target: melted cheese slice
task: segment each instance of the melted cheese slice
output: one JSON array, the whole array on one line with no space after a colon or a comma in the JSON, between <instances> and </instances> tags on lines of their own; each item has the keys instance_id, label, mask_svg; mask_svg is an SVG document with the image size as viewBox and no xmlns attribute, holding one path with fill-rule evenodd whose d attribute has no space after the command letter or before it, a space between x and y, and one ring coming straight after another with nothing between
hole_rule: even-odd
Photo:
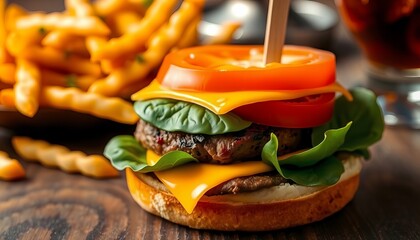
<instances>
[{"instance_id":1,"label":"melted cheese slice","mask_svg":"<svg viewBox=\"0 0 420 240\"><path fill-rule=\"evenodd\" d=\"M286 100L298 98L311 95L332 92L341 92L348 100L352 100L351 94L342 86L337 82L323 87L307 89L291 90L263 91L246 91L224 92L208 92L171 90L162 86L155 80L149 85L131 96L133 101L159 98L167 98L194 103L207 108L217 114L224 114L238 107L249 104L268 101L279 100Z\"/></svg>"},{"instance_id":2,"label":"melted cheese slice","mask_svg":"<svg viewBox=\"0 0 420 240\"><path fill-rule=\"evenodd\" d=\"M249 176L261 173L272 171L272 167L260 161L249 161L240 163L226 165L204 164L193 163L184 165L168 170L157 172L154 173L159 179L177 199L188 213L192 213L193 210L202 196L209 190L217 186L222 183L237 177ZM154 163L158 161L159 156L149 151L147 153L147 159L148 163Z\"/></svg>"}]
</instances>

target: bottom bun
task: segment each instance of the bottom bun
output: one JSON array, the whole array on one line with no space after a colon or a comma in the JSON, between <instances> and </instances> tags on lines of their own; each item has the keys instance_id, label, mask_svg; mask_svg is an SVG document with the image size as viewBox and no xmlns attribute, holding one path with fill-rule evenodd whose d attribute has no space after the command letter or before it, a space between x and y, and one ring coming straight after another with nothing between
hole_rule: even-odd
<instances>
[{"instance_id":1,"label":"bottom bun","mask_svg":"<svg viewBox=\"0 0 420 240\"><path fill-rule=\"evenodd\" d=\"M285 184L248 193L233 194L210 197L204 197L200 200L192 213L188 214L174 196L168 192L162 183L149 175L137 173L127 169L126 174L128 187L133 198L142 208L151 213L175 223L198 229L205 229L229 231L239 230L244 231L263 231L281 229L302 225L321 220L342 209L354 196L358 188L361 163L357 157L346 155L344 162L345 170L339 182L334 185L325 187L306 187L293 184ZM263 199L262 201L255 201L255 199ZM247 201L243 199L254 199Z\"/></svg>"}]
</instances>

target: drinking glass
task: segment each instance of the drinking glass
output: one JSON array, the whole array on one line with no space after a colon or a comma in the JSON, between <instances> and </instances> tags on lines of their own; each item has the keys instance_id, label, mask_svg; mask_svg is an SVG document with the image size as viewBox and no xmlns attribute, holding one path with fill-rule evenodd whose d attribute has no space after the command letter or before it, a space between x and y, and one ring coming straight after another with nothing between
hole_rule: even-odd
<instances>
[{"instance_id":1,"label":"drinking glass","mask_svg":"<svg viewBox=\"0 0 420 240\"><path fill-rule=\"evenodd\" d=\"M384 113L385 122L389 125L403 125L415 128L420 128L420 0L336 0L336 4L343 21L354 37L365 57L368 87L376 92Z\"/></svg>"}]
</instances>

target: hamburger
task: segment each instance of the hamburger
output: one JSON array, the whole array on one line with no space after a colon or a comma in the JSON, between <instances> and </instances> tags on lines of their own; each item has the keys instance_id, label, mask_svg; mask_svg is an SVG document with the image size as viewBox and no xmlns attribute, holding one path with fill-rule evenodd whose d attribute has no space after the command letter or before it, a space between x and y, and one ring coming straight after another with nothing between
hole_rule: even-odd
<instances>
[{"instance_id":1,"label":"hamburger","mask_svg":"<svg viewBox=\"0 0 420 240\"><path fill-rule=\"evenodd\" d=\"M374 94L367 89L359 88L347 90L335 80L335 57L331 52L300 46L284 46L281 63L261 64L262 46L204 46L181 50L167 55L156 77L149 85L133 95L134 108L140 119L134 134L114 137L105 148L104 154L118 170L126 169L126 178L129 190L134 199L144 210L173 222L193 228L232 231L262 231L280 229L306 224L321 220L342 209L353 197L358 187L363 158L369 158L368 147L380 139L384 126L382 115Z\"/></svg>"}]
</instances>

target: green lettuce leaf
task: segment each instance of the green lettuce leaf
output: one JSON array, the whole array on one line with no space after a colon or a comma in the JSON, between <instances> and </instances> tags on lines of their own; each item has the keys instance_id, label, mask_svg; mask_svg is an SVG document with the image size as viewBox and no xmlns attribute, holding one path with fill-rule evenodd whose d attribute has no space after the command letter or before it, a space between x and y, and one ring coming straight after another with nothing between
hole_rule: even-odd
<instances>
[{"instance_id":1,"label":"green lettuce leaf","mask_svg":"<svg viewBox=\"0 0 420 240\"><path fill-rule=\"evenodd\" d=\"M333 155L343 143L352 123L350 121L345 127L326 131L324 135L324 139L316 146L310 149L290 156L283 160L278 160L277 152L278 146L278 140L275 134L271 134L270 140L264 146L261 155L263 161L276 169L280 175L301 185L310 186L318 186L331 185L337 182L344 171L344 168L340 160L333 156Z\"/></svg>"},{"instance_id":2,"label":"green lettuce leaf","mask_svg":"<svg viewBox=\"0 0 420 240\"><path fill-rule=\"evenodd\" d=\"M324 132L330 129L339 128L347 124L350 120L353 122L352 126L348 132L345 141L338 150L347 151L355 151L367 158L370 156L366 148L381 139L384 128L384 122L382 113L380 108L376 101L376 97L374 93L367 89L363 88L355 88L350 91L353 97L353 101L349 102L341 95L335 102L334 114L331 120L324 125L314 128L312 132L312 144L315 145L322 141Z\"/></svg>"},{"instance_id":3,"label":"green lettuce leaf","mask_svg":"<svg viewBox=\"0 0 420 240\"><path fill-rule=\"evenodd\" d=\"M204 134L213 135L239 131L249 127L252 123L244 120L232 113L228 113L223 115L218 115L205 108L195 104L171 99L151 99L153 100L137 101L134 105L134 109L141 119L148 122L161 129L168 131L180 131L193 134Z\"/></svg>"},{"instance_id":4,"label":"green lettuce leaf","mask_svg":"<svg viewBox=\"0 0 420 240\"><path fill-rule=\"evenodd\" d=\"M173 151L161 156L160 160L156 164L152 166L148 166L146 159L146 149L138 143L134 137L130 135L120 135L122 136L117 136L111 139L106 146L104 151L104 155L109 159L114 167L119 170L122 170L126 168L130 168L134 171L144 173L149 172L160 171L168 169L191 162L198 162L198 160L193 157L189 154L185 152L181 151Z\"/></svg>"},{"instance_id":5,"label":"green lettuce leaf","mask_svg":"<svg viewBox=\"0 0 420 240\"><path fill-rule=\"evenodd\" d=\"M351 127L353 122L349 122L344 127L336 129L332 129L328 130L324 133L324 139L317 145L307 150L293 155L284 160L281 161L282 164L287 165L292 165L298 167L305 167L310 166L315 164L319 161L332 155L339 149L345 141L346 135Z\"/></svg>"}]
</instances>

